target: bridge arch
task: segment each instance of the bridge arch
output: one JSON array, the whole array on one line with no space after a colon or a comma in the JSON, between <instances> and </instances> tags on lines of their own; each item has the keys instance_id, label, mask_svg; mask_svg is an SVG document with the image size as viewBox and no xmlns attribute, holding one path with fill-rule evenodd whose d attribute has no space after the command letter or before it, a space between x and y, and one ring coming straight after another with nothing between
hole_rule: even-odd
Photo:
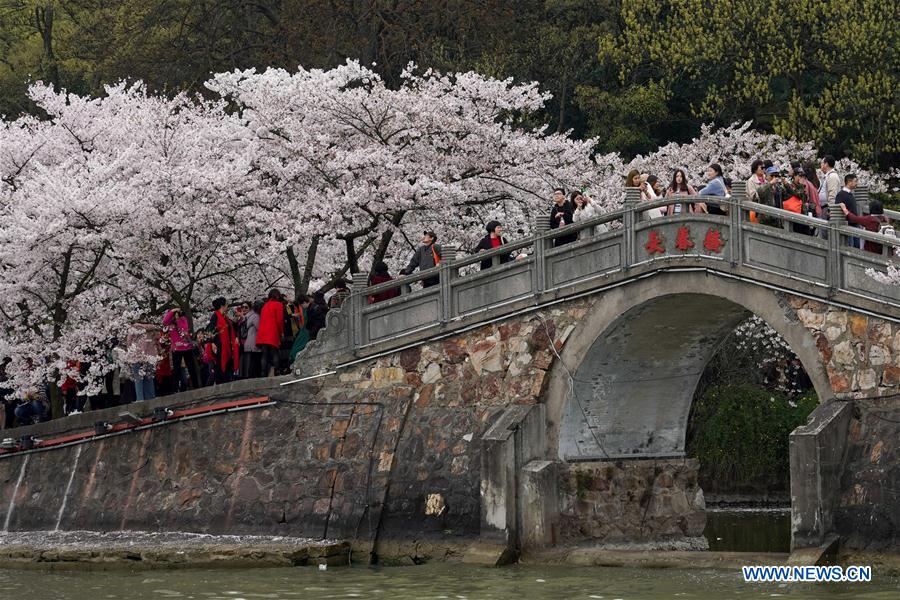
<instances>
[{"instance_id":1,"label":"bridge arch","mask_svg":"<svg viewBox=\"0 0 900 600\"><path fill-rule=\"evenodd\" d=\"M759 316L784 338L804 366L820 399L827 400L833 395L822 357L811 332L800 321L782 293L750 282L700 272L662 273L606 291L568 338L551 370L545 399L548 428L548 458L568 461L631 457L683 456L688 417L699 378L723 339L751 313Z\"/></svg>"}]
</instances>

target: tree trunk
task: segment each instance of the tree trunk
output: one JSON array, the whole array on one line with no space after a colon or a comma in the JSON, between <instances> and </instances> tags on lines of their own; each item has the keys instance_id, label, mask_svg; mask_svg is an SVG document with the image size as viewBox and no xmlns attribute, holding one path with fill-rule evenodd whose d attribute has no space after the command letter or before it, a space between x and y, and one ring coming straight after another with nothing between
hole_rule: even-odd
<instances>
[{"instance_id":1,"label":"tree trunk","mask_svg":"<svg viewBox=\"0 0 900 600\"><path fill-rule=\"evenodd\" d=\"M374 255L372 264L373 268L378 263L384 260L394 233L394 232L390 230L384 232L381 236L379 243ZM395 227L399 226L405 214L405 211L400 211L391 216L391 224ZM370 271L370 278L373 273Z\"/></svg>"}]
</instances>

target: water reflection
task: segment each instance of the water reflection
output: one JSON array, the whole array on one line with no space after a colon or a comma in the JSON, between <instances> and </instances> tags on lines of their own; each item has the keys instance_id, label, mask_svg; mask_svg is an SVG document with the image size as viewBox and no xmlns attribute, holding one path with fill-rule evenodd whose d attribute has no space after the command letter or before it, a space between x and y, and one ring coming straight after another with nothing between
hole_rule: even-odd
<instances>
[{"instance_id":1,"label":"water reflection","mask_svg":"<svg viewBox=\"0 0 900 600\"><path fill-rule=\"evenodd\" d=\"M105 572L69 573L0 571L0 597L13 599L94 600L101 598L138 600L175 598L212 600L369 598L465 600L473 599L558 600L573 598L604 600L633 600L669 598L701 599L749 599L781 597L801 599L842 598L896 600L900 587L900 579L876 575L871 584L750 585L743 583L737 570L731 571L529 566L522 565L501 569L476 568L455 564L429 564L415 567L378 568L357 567L333 569L323 572L313 568L237 570L191 570L171 571L161 574Z\"/></svg>"},{"instance_id":2,"label":"water reflection","mask_svg":"<svg viewBox=\"0 0 900 600\"><path fill-rule=\"evenodd\" d=\"M707 522L704 534L708 541L710 550L748 552L790 552L790 508L777 509L707 509Z\"/></svg>"}]
</instances>

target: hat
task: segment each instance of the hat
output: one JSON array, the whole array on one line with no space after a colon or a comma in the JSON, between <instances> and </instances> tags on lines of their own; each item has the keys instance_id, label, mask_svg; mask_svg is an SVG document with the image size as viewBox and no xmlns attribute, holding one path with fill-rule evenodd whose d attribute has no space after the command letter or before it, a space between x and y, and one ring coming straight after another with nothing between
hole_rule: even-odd
<instances>
[{"instance_id":1,"label":"hat","mask_svg":"<svg viewBox=\"0 0 900 600\"><path fill-rule=\"evenodd\" d=\"M422 235L426 235L430 237L435 241L437 241L438 236L437 235L433 230L425 230Z\"/></svg>"},{"instance_id":2,"label":"hat","mask_svg":"<svg viewBox=\"0 0 900 600\"><path fill-rule=\"evenodd\" d=\"M780 175L780 173L779 169L773 166L766 168L765 173L767 175Z\"/></svg>"},{"instance_id":3,"label":"hat","mask_svg":"<svg viewBox=\"0 0 900 600\"><path fill-rule=\"evenodd\" d=\"M492 233L496 228L497 227L501 225L501 223L500 222L496 220L492 220L486 224L486 229L488 233Z\"/></svg>"}]
</instances>

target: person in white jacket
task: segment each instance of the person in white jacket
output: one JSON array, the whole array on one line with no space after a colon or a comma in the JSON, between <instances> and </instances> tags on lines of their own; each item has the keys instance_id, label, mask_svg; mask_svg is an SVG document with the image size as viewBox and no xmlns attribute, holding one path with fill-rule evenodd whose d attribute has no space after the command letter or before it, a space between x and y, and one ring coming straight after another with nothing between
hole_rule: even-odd
<instances>
[{"instance_id":1,"label":"person in white jacket","mask_svg":"<svg viewBox=\"0 0 900 600\"><path fill-rule=\"evenodd\" d=\"M571 199L575 207L573 214L573 223L583 222L598 217L602 214L595 201L588 195L577 192L572 192ZM592 234L590 230L593 229L593 236L599 235L608 231L607 224L600 224L592 228L583 229L578 232L578 240L589 238Z\"/></svg>"},{"instance_id":2,"label":"person in white jacket","mask_svg":"<svg viewBox=\"0 0 900 600\"><path fill-rule=\"evenodd\" d=\"M645 202L656 200L658 196L652 185L656 180L656 178L648 174L644 173L641 176L640 190L641 188L641 200ZM655 219L663 217L663 207L654 207L643 212L643 216L647 219ZM653 177L653 181L649 181L651 177Z\"/></svg>"}]
</instances>

